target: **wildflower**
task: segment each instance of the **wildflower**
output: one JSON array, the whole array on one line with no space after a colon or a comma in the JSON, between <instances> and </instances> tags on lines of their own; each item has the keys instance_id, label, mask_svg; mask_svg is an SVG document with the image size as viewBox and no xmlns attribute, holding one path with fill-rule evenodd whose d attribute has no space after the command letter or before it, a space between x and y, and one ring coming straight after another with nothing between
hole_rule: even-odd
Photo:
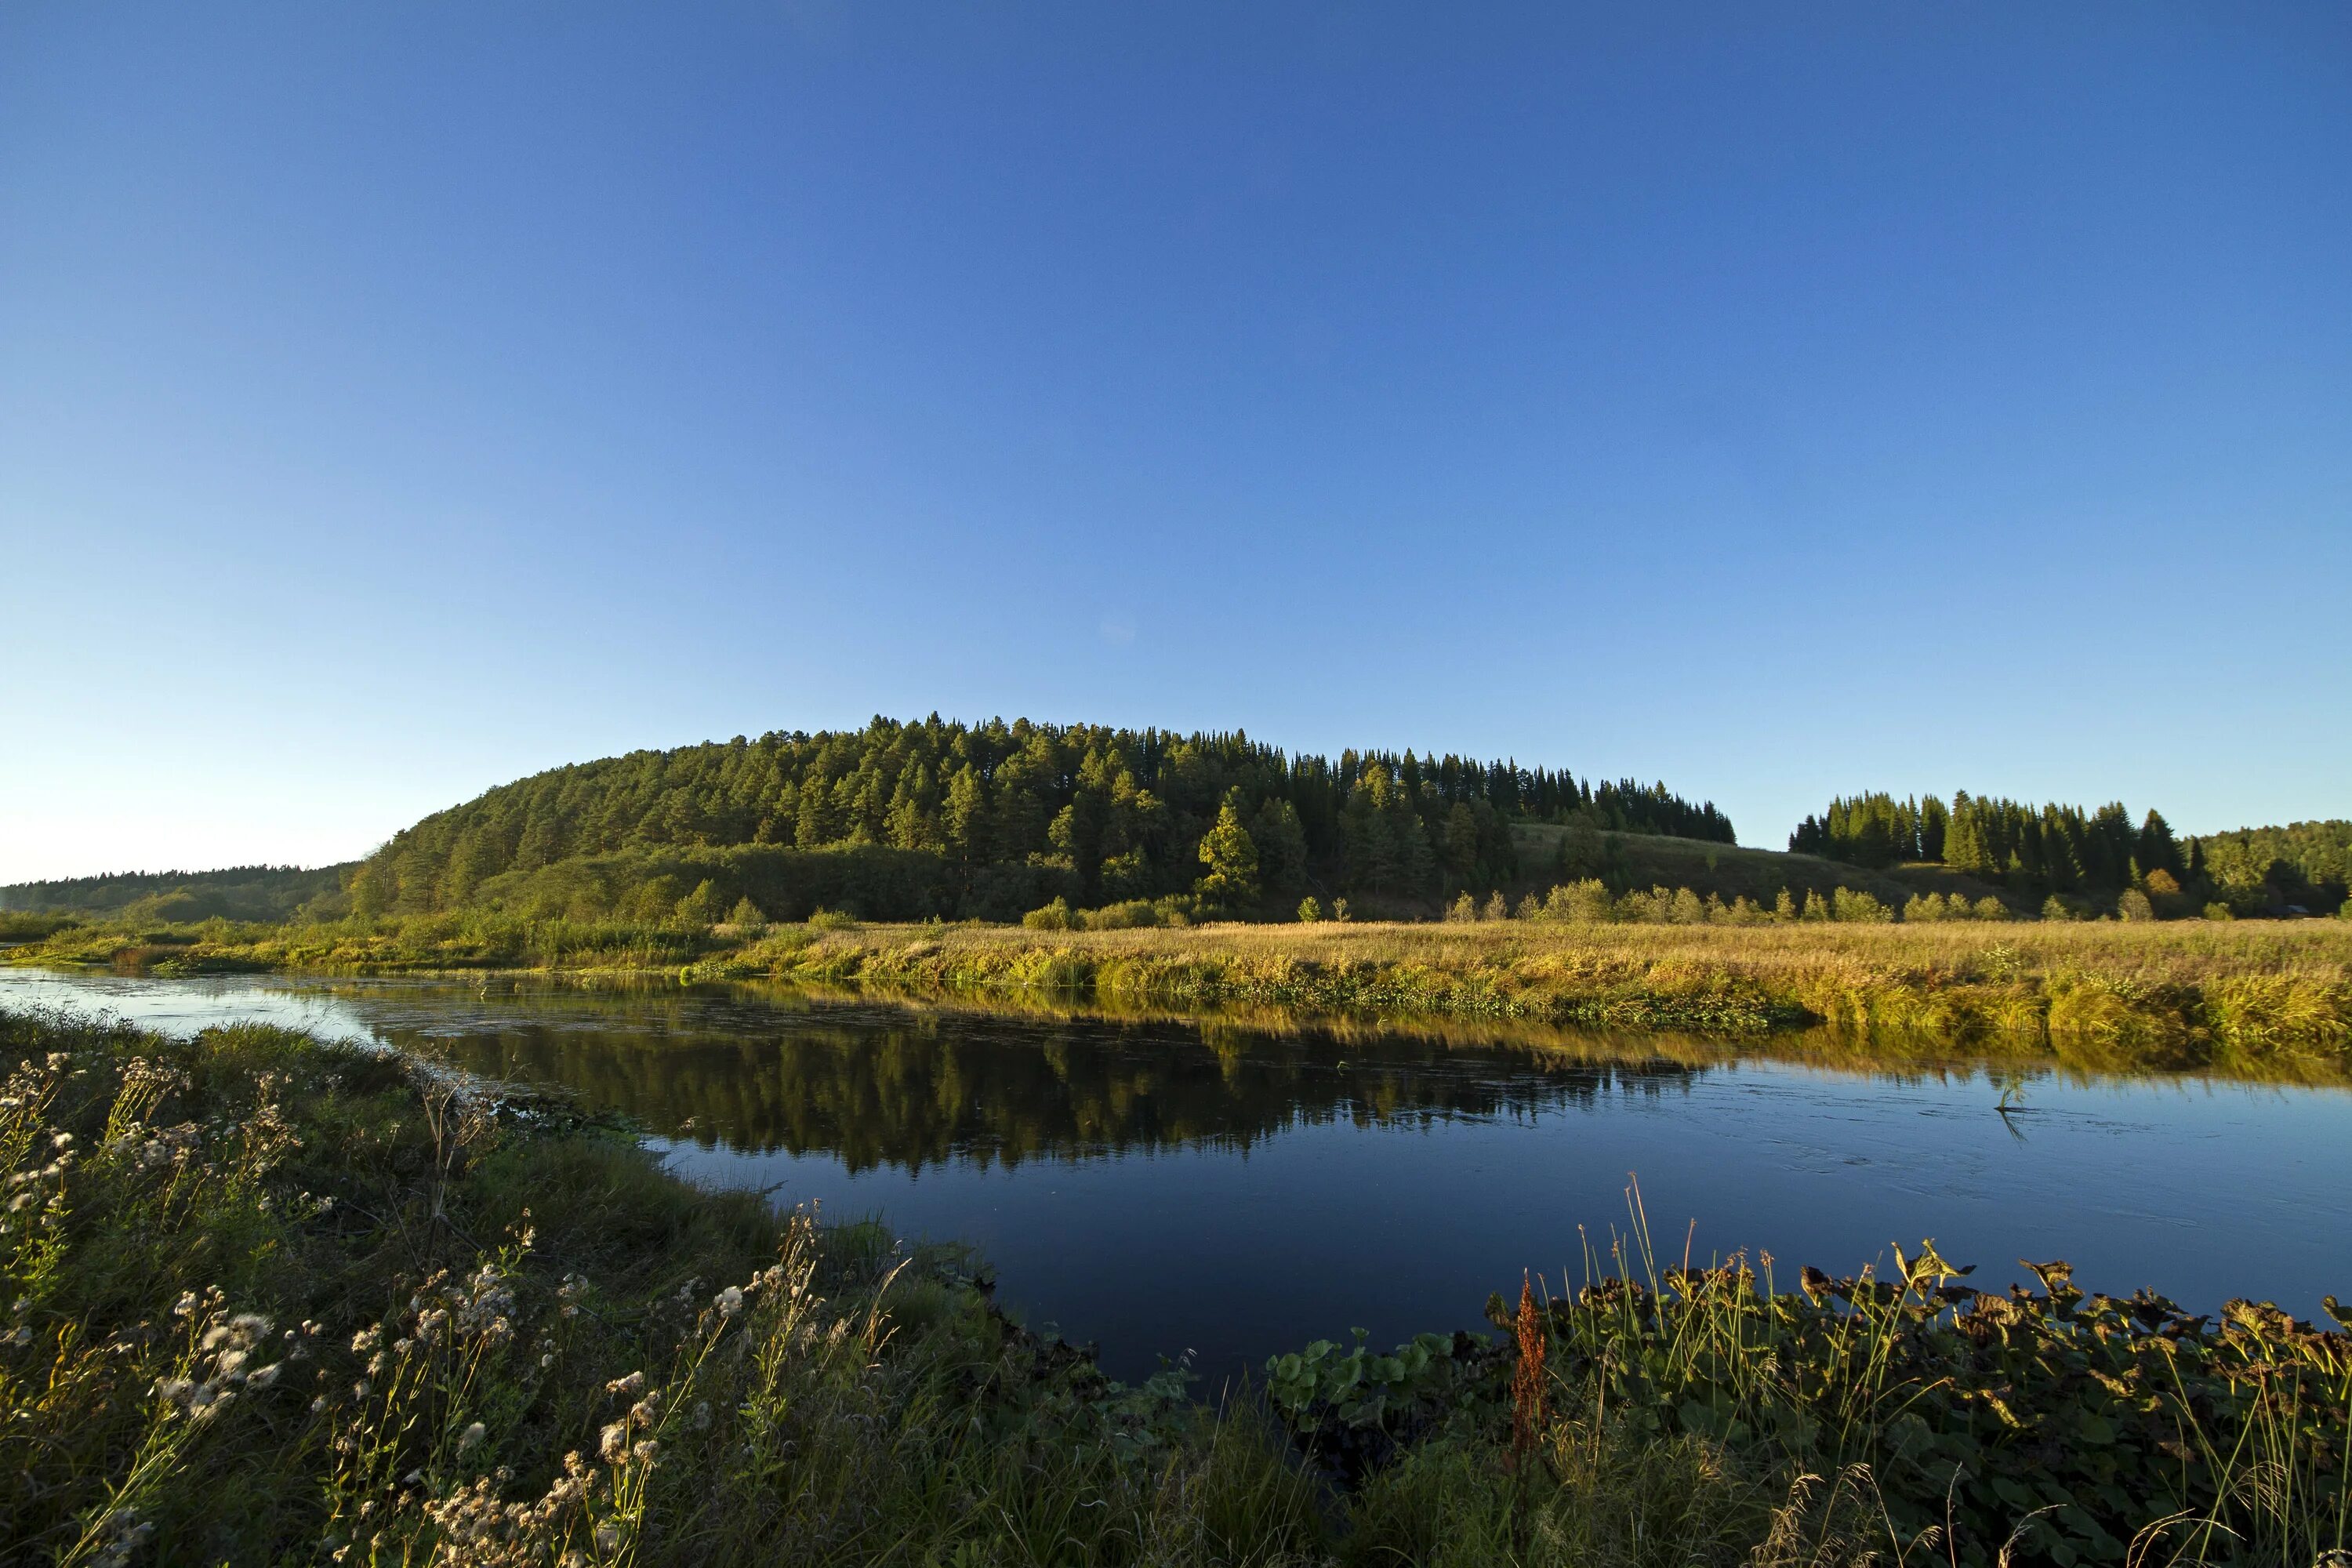
<instances>
[{"instance_id":1,"label":"wildflower","mask_svg":"<svg viewBox=\"0 0 2352 1568\"><path fill-rule=\"evenodd\" d=\"M633 1458L638 1462L650 1465L657 1455L658 1446L656 1440L650 1438L639 1440L633 1449Z\"/></svg>"},{"instance_id":2,"label":"wildflower","mask_svg":"<svg viewBox=\"0 0 2352 1568\"><path fill-rule=\"evenodd\" d=\"M274 1363L257 1369L247 1376L246 1382L249 1388L265 1388L270 1385L280 1373L282 1363Z\"/></svg>"},{"instance_id":3,"label":"wildflower","mask_svg":"<svg viewBox=\"0 0 2352 1568\"><path fill-rule=\"evenodd\" d=\"M627 1425L623 1422L616 1422L604 1426L600 1435L600 1455L608 1464L619 1464L625 1460L627 1450Z\"/></svg>"},{"instance_id":4,"label":"wildflower","mask_svg":"<svg viewBox=\"0 0 2352 1568\"><path fill-rule=\"evenodd\" d=\"M470 1425L460 1436L457 1447L460 1453L466 1452L483 1440L487 1436L486 1425L478 1421Z\"/></svg>"},{"instance_id":5,"label":"wildflower","mask_svg":"<svg viewBox=\"0 0 2352 1568\"><path fill-rule=\"evenodd\" d=\"M744 1304L744 1292L740 1287L730 1285L720 1291L714 1301L722 1320L730 1319L741 1311Z\"/></svg>"},{"instance_id":6,"label":"wildflower","mask_svg":"<svg viewBox=\"0 0 2352 1568\"><path fill-rule=\"evenodd\" d=\"M624 1377L610 1381L606 1385L608 1394L615 1394L634 1399L644 1390L646 1381L642 1370L633 1372Z\"/></svg>"}]
</instances>

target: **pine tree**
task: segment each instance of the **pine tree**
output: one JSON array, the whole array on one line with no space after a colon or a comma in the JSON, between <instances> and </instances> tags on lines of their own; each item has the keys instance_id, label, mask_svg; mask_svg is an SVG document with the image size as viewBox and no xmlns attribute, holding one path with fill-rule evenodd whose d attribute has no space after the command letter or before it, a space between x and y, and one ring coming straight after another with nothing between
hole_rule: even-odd
<instances>
[{"instance_id":1,"label":"pine tree","mask_svg":"<svg viewBox=\"0 0 2352 1568\"><path fill-rule=\"evenodd\" d=\"M1201 839L1198 858L1206 868L1195 887L1207 907L1222 911L1236 911L1255 904L1260 896L1258 850L1232 800L1221 806L1215 825Z\"/></svg>"}]
</instances>

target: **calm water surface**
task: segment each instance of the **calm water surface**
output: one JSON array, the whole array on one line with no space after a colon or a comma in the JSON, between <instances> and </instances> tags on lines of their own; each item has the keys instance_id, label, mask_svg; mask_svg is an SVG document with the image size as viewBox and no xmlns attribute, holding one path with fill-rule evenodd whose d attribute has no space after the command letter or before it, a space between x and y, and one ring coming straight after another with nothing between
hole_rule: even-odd
<instances>
[{"instance_id":1,"label":"calm water surface","mask_svg":"<svg viewBox=\"0 0 2352 1568\"><path fill-rule=\"evenodd\" d=\"M435 1055L482 1075L563 1087L587 1105L635 1117L673 1167L702 1184L756 1188L840 1218L878 1214L903 1236L972 1242L998 1269L1001 1299L1033 1324L1099 1343L1108 1370L1131 1378L1185 1353L1212 1381L1311 1338L1364 1327L1379 1343L1478 1322L1488 1292L1516 1289L1523 1269L1580 1279L1584 1246L1624 1230L1633 1174L1661 1250L1704 1259L1742 1247L1843 1274L1927 1237L1992 1285L2021 1278L2017 1258L2070 1258L2089 1289L2154 1287L2201 1310L2246 1294L2315 1316L2322 1294L2352 1295L2352 1091L2166 1078L2028 1077L2021 1115L1998 1114L2002 1076L1969 1064L1870 1074L1737 1054L1692 1042L1270 1030L1227 1023L1079 1021L814 1001L785 991L732 987L587 991L510 981L226 979L182 981L0 969L0 1003L105 1010L169 1032L250 1018Z\"/></svg>"}]
</instances>

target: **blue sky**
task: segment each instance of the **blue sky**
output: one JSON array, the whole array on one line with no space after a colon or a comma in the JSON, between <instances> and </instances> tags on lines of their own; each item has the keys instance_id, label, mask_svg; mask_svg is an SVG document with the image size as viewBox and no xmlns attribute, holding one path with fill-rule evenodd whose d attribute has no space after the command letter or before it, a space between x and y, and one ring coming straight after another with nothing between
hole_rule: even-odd
<instances>
[{"instance_id":1,"label":"blue sky","mask_svg":"<svg viewBox=\"0 0 2352 1568\"><path fill-rule=\"evenodd\" d=\"M1832 793L1881 787L2158 805L2187 829L2352 813L2352 14L2343 6L185 6L27 3L0 15L0 880L130 867L348 858L423 813L537 768L638 747L929 712L1234 728L1298 749L1416 744L1653 778L1725 805L1747 842L1771 845Z\"/></svg>"}]
</instances>

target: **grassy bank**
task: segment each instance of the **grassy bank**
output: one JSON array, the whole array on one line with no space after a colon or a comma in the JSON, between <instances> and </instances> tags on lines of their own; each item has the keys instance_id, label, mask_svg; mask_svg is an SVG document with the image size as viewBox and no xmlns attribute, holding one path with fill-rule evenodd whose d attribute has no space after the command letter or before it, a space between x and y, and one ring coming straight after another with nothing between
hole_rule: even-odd
<instances>
[{"instance_id":1,"label":"grassy bank","mask_svg":"<svg viewBox=\"0 0 2352 1568\"><path fill-rule=\"evenodd\" d=\"M2053 1264L2046 1291L1976 1299L1930 1251L1885 1281L1805 1277L1800 1289L1761 1294L1738 1268L1686 1274L1626 1251L1575 1295L1494 1304L1500 1342L1425 1339L1388 1356L1317 1344L1269 1365L1268 1401L1195 1406L1172 1379L1129 1390L1005 1321L953 1254L904 1257L872 1226L835 1229L667 1179L628 1139L541 1100L498 1100L418 1066L247 1026L175 1042L121 1027L0 1014L0 1558L52 1563L1653 1564L1990 1563L2013 1537L2028 1560L2307 1563L2345 1542L2352 1340L2239 1305L2218 1328L2153 1300L2084 1300Z\"/></svg>"},{"instance_id":2,"label":"grassy bank","mask_svg":"<svg viewBox=\"0 0 2352 1568\"><path fill-rule=\"evenodd\" d=\"M1271 1005L1335 1015L1419 1015L1743 1034L1811 1023L1860 1038L1927 1037L2089 1048L2151 1063L2340 1067L2352 1060L2352 921L1990 922L1685 926L1505 921L1436 924L1237 924L1076 931L983 925L865 925L837 921L741 932L728 927L592 925L452 916L268 927L68 928L10 950L17 962L100 963L185 973L247 969L372 972L494 968L656 973L698 978L765 978L979 996L1052 993L1134 1006Z\"/></svg>"}]
</instances>

